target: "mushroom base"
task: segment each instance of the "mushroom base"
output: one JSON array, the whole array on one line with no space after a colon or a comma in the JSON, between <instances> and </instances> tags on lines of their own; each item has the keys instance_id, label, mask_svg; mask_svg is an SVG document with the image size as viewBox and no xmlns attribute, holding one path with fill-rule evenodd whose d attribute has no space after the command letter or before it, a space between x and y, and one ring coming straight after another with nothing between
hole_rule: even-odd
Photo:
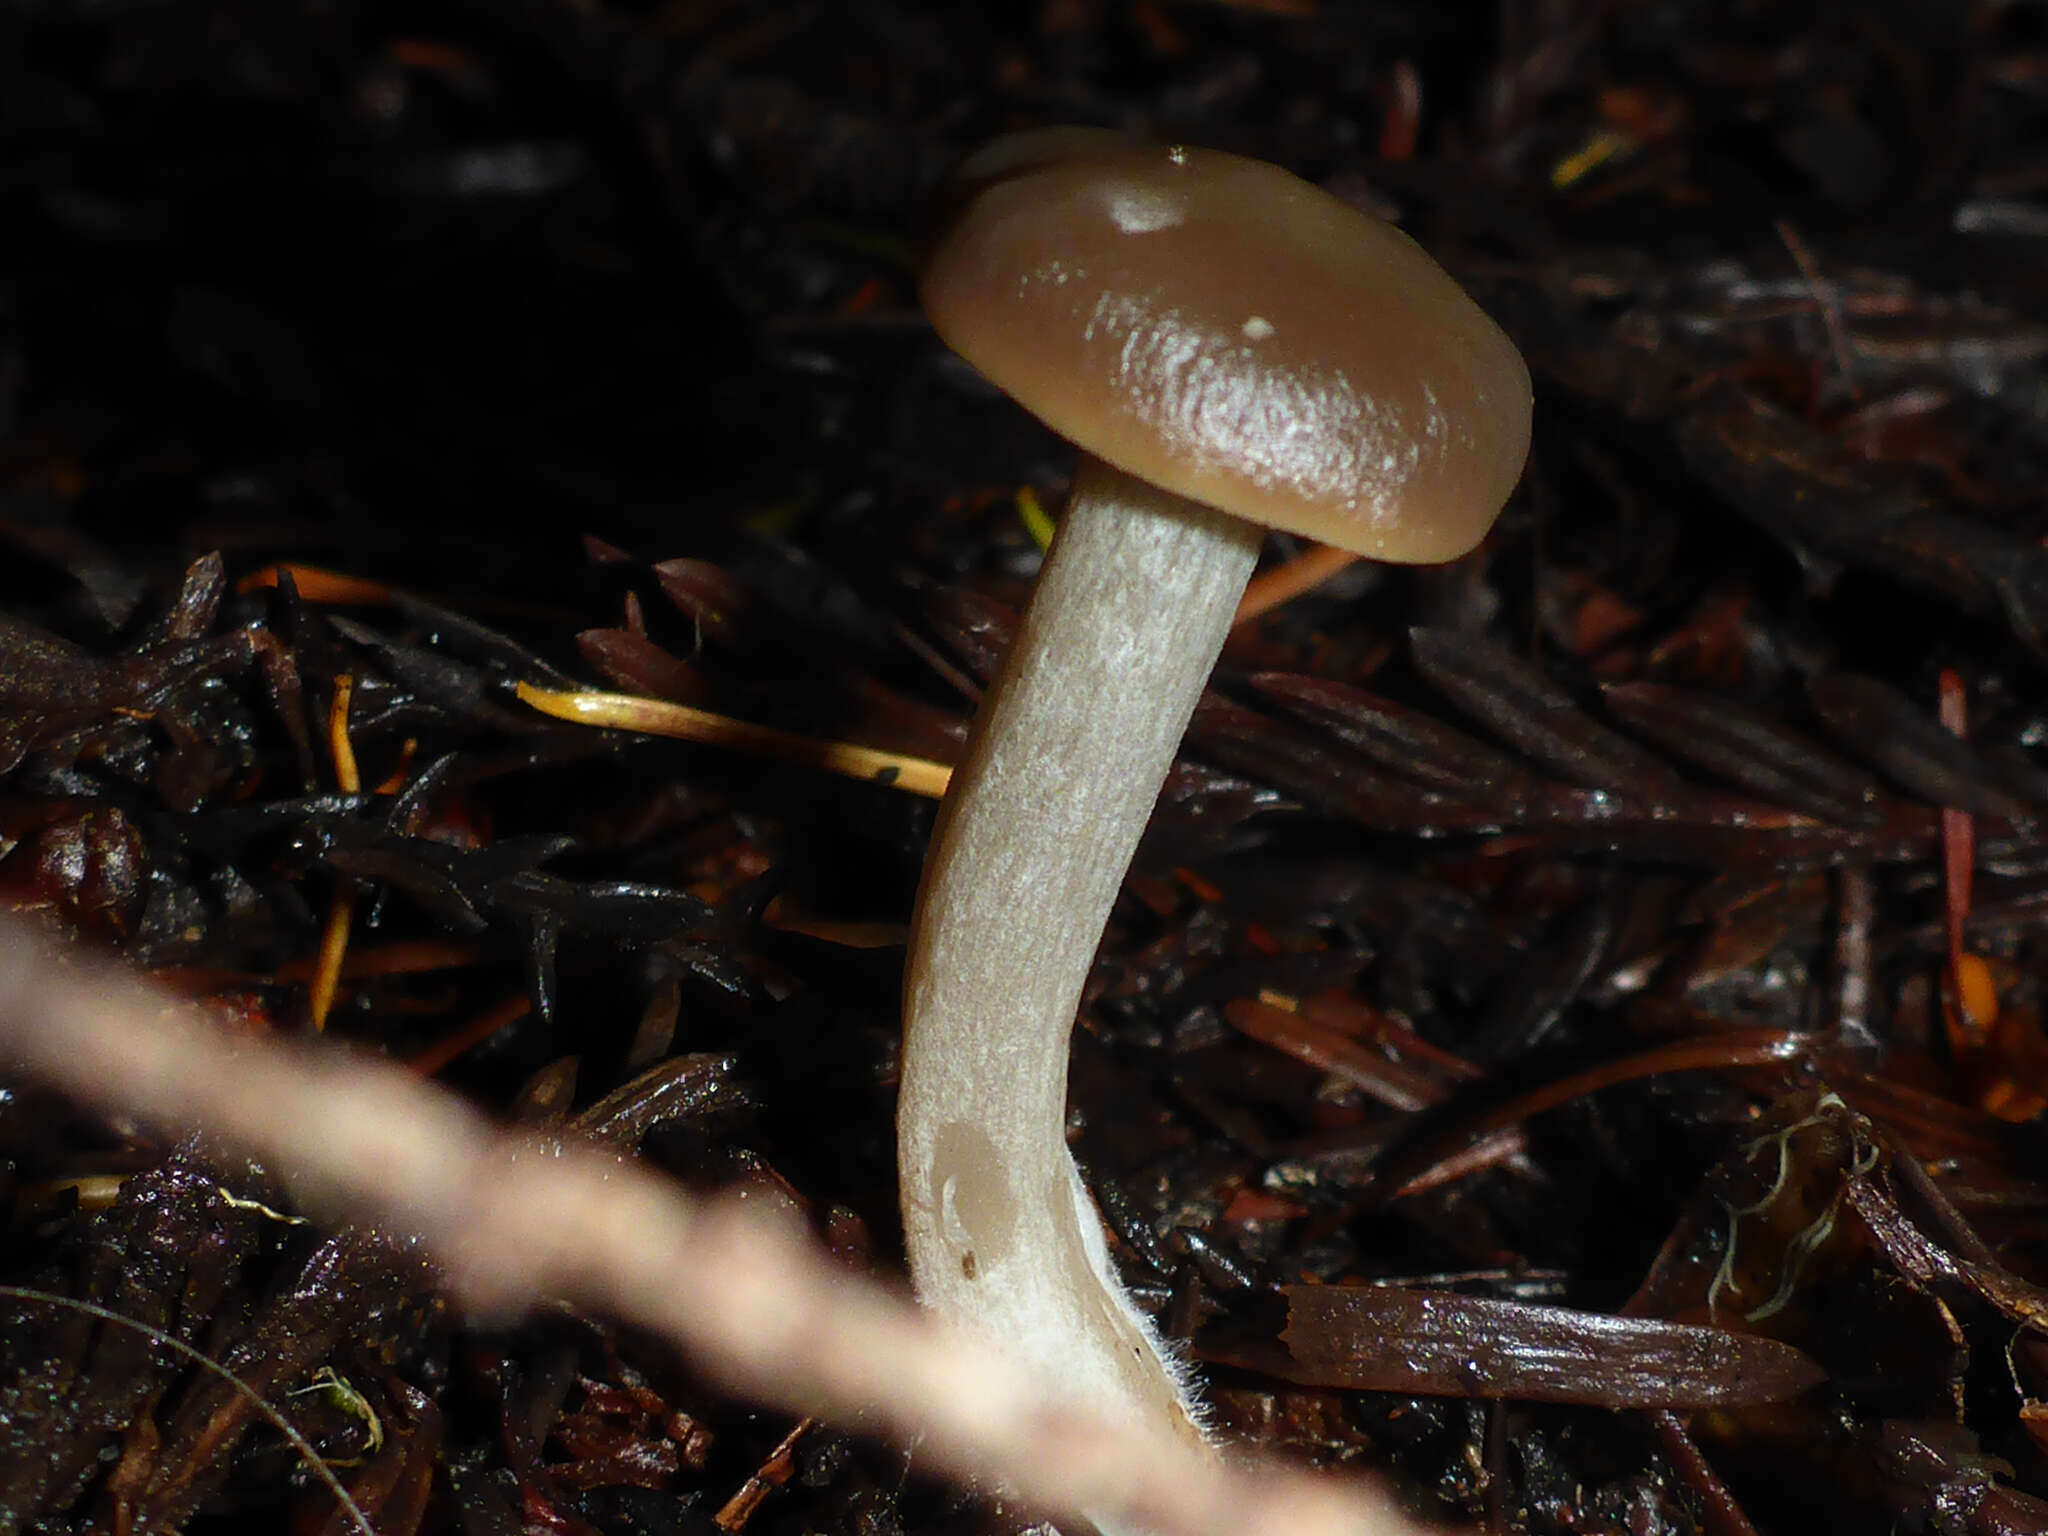
<instances>
[{"instance_id":1,"label":"mushroom base","mask_svg":"<svg viewBox=\"0 0 2048 1536\"><path fill-rule=\"evenodd\" d=\"M926 1304L981 1331L1061 1393L1111 1417L1137 1417L1200 1435L1183 1371L1166 1354L1114 1275L1098 1218L1065 1147L1068 1042L1084 984L1122 880L1227 631L1260 544L1258 529L1084 458L1071 500L1001 676L985 700L938 820L920 891L908 965L898 1134L903 1218L913 1281Z\"/></svg>"}]
</instances>

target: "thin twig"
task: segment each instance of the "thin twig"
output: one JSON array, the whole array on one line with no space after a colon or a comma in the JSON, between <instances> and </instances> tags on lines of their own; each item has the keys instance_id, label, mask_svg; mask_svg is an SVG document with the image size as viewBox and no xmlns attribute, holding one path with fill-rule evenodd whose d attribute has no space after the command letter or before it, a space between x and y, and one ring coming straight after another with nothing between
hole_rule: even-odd
<instances>
[{"instance_id":1,"label":"thin twig","mask_svg":"<svg viewBox=\"0 0 2048 1536\"><path fill-rule=\"evenodd\" d=\"M1825 278L1817 262L1790 221L1780 218L1774 227L1813 296L1819 310L1837 368L1852 399L1861 395L1860 387L1855 368L1852 349L1843 317L1840 293L1836 286Z\"/></svg>"}]
</instances>

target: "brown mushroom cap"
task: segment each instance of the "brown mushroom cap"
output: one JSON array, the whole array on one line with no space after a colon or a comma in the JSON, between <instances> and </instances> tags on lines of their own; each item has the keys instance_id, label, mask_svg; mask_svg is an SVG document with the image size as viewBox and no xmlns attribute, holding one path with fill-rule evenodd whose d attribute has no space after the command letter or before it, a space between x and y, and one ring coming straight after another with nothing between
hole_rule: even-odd
<instances>
[{"instance_id":1,"label":"brown mushroom cap","mask_svg":"<svg viewBox=\"0 0 2048 1536\"><path fill-rule=\"evenodd\" d=\"M1531 393L1527 370L1512 343L1437 264L1404 234L1272 165L1214 151L1134 144L1102 132L1057 130L999 141L964 164L920 277L923 307L950 346L1061 435L1130 474L1242 517L1394 562L1455 559L1479 542L1519 477L1528 446Z\"/></svg>"}]
</instances>

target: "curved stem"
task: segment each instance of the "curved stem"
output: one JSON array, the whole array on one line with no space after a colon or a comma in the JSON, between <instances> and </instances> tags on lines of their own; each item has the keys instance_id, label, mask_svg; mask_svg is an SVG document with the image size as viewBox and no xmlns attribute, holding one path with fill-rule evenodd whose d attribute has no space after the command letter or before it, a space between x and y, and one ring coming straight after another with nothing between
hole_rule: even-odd
<instances>
[{"instance_id":1,"label":"curved stem","mask_svg":"<svg viewBox=\"0 0 2048 1536\"><path fill-rule=\"evenodd\" d=\"M1183 1382L1113 1275L1098 1218L1064 1146L1068 1041L1083 987L1111 907L1255 561L1260 535L1254 526L1156 489L1084 456L1074 492L1001 676L984 702L938 821L921 888L909 956L898 1134L903 1219L914 1282L927 1304L974 1325L1068 1396L1106 1413L1138 1416L1199 1434Z\"/></svg>"}]
</instances>

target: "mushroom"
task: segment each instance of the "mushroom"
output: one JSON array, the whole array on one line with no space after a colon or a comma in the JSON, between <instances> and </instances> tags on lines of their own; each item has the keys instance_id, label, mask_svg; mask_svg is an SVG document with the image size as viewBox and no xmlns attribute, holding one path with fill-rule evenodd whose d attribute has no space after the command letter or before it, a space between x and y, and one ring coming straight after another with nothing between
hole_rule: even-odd
<instances>
[{"instance_id":1,"label":"mushroom","mask_svg":"<svg viewBox=\"0 0 2048 1536\"><path fill-rule=\"evenodd\" d=\"M1185 1372L1123 1290L1064 1137L1069 1035L1103 926L1270 526L1395 562L1447 562L1481 540L1519 476L1529 441L1530 379L1515 347L1443 270L1405 235L1275 166L1214 151L1141 145L1095 130L1054 129L998 141L966 160L947 187L920 274L921 301L940 336L991 381L1082 450L1069 503L1000 677L986 696L938 819L918 899L908 962L898 1127L902 1209L913 1281L927 1304L976 1328L1099 1411L1203 1434Z\"/></svg>"}]
</instances>

